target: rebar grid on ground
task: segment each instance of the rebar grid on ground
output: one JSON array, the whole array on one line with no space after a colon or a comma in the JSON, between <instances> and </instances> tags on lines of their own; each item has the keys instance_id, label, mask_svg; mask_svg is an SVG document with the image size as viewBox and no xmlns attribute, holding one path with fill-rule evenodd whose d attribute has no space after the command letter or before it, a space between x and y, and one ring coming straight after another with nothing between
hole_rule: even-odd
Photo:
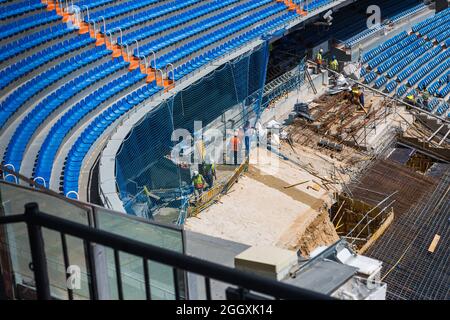
<instances>
[{"instance_id":1,"label":"rebar grid on ground","mask_svg":"<svg viewBox=\"0 0 450 320\"><path fill-rule=\"evenodd\" d=\"M450 249L448 224L450 217L450 164L445 173L432 193L423 197L414 207L406 213L396 218L389 228L373 247L369 249L366 255L383 261L383 277L388 286L388 299L403 299L407 300L430 299L450 299L450 278L449 261ZM440 235L440 240L434 253L427 251L435 234Z\"/></svg>"}]
</instances>

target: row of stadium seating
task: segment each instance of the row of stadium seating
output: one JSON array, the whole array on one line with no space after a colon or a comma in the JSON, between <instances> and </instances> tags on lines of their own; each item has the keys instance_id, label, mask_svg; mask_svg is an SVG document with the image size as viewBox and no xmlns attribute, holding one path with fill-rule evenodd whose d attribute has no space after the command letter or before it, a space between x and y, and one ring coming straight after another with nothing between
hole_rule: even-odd
<instances>
[{"instance_id":1,"label":"row of stadium seating","mask_svg":"<svg viewBox=\"0 0 450 320\"><path fill-rule=\"evenodd\" d=\"M362 69L361 76L364 82L388 93L395 93L399 97L412 95L417 96L426 89L430 94L435 96L424 108L430 112L434 112L439 115L443 115L450 118L450 114L444 115L448 108L447 98L450 92L450 50L447 45L448 37L447 31L450 26L450 9L447 9L413 26L411 36L403 32L364 54L362 60L364 64Z\"/></svg>"},{"instance_id":2,"label":"row of stadium seating","mask_svg":"<svg viewBox=\"0 0 450 320\"><path fill-rule=\"evenodd\" d=\"M109 55L113 52L104 46L86 51L55 66L38 76L37 76L18 88L1 103L0 110L0 129L16 111L34 96L49 86L73 72L91 63Z\"/></svg>"},{"instance_id":3,"label":"row of stadium seating","mask_svg":"<svg viewBox=\"0 0 450 320\"><path fill-rule=\"evenodd\" d=\"M395 10L399 6L403 6L404 2L403 1L396 4L394 9L392 8L387 10L383 6L383 14L387 17L382 24L377 25L372 28L363 30L363 31L344 41L344 43L347 48L351 48L355 46L359 43L368 38L372 35L380 32L386 29L386 26L397 23L422 11L427 7L424 3L420 3L412 7L413 8L406 9L395 15Z\"/></svg>"},{"instance_id":4,"label":"row of stadium seating","mask_svg":"<svg viewBox=\"0 0 450 320\"><path fill-rule=\"evenodd\" d=\"M74 30L69 28L65 24L61 24L54 27L48 28L35 33L8 44L2 48L2 50L0 53L0 61L4 62L9 59L13 57L21 54L33 48L41 45L45 43L50 43L50 41L60 38L70 33L74 33Z\"/></svg>"},{"instance_id":5,"label":"row of stadium seating","mask_svg":"<svg viewBox=\"0 0 450 320\"><path fill-rule=\"evenodd\" d=\"M161 90L163 88L157 86L156 82L153 82L136 91L112 105L111 107L106 110L92 122L89 125L82 133L70 150L64 168L63 192L70 198L77 198L79 177L83 160L95 142L108 127L121 116L130 110L134 107Z\"/></svg>"},{"instance_id":6,"label":"row of stadium seating","mask_svg":"<svg viewBox=\"0 0 450 320\"><path fill-rule=\"evenodd\" d=\"M88 33L79 37L58 43L24 59L17 63L6 68L0 72L0 90L6 87L19 78L49 62L53 61L56 58L78 50L90 44L95 43L95 39L91 38Z\"/></svg>"},{"instance_id":7,"label":"row of stadium seating","mask_svg":"<svg viewBox=\"0 0 450 320\"><path fill-rule=\"evenodd\" d=\"M55 10L27 10L28 2L23 2L23 11L28 15L11 15L7 24L0 28L0 94L0 136L6 143L0 149L5 164L47 186L77 198L80 173L85 157L104 132L125 113L163 89L161 80L144 84L153 78L143 72L144 68L133 66L127 55L128 47L139 41L140 48L133 48L137 58L150 53L149 49L158 52L157 67L161 68L172 62L176 67L167 76L169 80L178 80L209 62L283 25L298 15L294 11L288 11L287 5L270 0L226 0L222 1L186 0L168 1L164 0L128 1L113 0L81 1L74 0L73 4L80 8L84 21L91 25L89 33L79 34L69 25L62 23L62 16L56 14ZM123 57L111 60L111 55L117 56L117 50L101 44L92 31L94 27L108 39L117 38L117 45L122 46ZM70 2L57 3L58 11L75 12ZM0 0L0 9L10 6L12 2ZM160 43L158 48L144 47ZM165 37L177 33L179 38Z\"/></svg>"},{"instance_id":8,"label":"row of stadium seating","mask_svg":"<svg viewBox=\"0 0 450 320\"><path fill-rule=\"evenodd\" d=\"M60 20L60 17L54 12L42 12L42 13L34 15L12 22L3 24L0 27L0 40L6 39L23 32L27 30L46 25Z\"/></svg>"},{"instance_id":9,"label":"row of stadium seating","mask_svg":"<svg viewBox=\"0 0 450 320\"><path fill-rule=\"evenodd\" d=\"M4 20L12 17L22 15L38 10L43 9L47 6L39 0L26 0L18 3L13 3L9 5L0 7L0 20Z\"/></svg>"},{"instance_id":10,"label":"row of stadium seating","mask_svg":"<svg viewBox=\"0 0 450 320\"><path fill-rule=\"evenodd\" d=\"M169 34L156 40L146 44L140 47L139 54L145 56L149 55L152 51L157 52L176 43L191 37L205 30L207 30L217 25L219 25L254 9L272 2L271 0L258 0L250 3L246 3L204 20L190 26ZM285 10L285 6L282 4L277 5L272 6L280 9L280 11ZM138 54L137 50L135 50L136 57ZM257 13L253 15L260 15ZM269 13L273 15L273 12ZM252 21L248 22L252 24Z\"/></svg>"},{"instance_id":11,"label":"row of stadium seating","mask_svg":"<svg viewBox=\"0 0 450 320\"><path fill-rule=\"evenodd\" d=\"M87 72L61 87L56 91L46 98L28 113L17 128L10 142L5 155L5 162L13 164L16 170L20 170L23 154L29 143L29 140L37 130L48 118L53 112L62 106L73 97L81 92L88 87L93 85L98 81L110 75L114 74L117 70L124 69L127 63L122 60L121 62L114 61L110 61ZM95 102L102 99L109 94L113 95L121 90L119 85L126 84L126 81L131 81L135 78L126 78L132 74L128 73L96 91L82 101L83 107ZM116 83L119 81L125 81L122 83ZM76 108L82 108L79 104ZM145 75L140 74L143 78Z\"/></svg>"}]
</instances>

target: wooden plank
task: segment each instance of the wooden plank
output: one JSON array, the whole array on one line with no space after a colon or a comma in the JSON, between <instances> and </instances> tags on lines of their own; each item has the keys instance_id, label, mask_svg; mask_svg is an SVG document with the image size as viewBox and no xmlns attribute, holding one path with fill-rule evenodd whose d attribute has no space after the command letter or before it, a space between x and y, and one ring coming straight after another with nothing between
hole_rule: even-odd
<instances>
[{"instance_id":1,"label":"wooden plank","mask_svg":"<svg viewBox=\"0 0 450 320\"><path fill-rule=\"evenodd\" d=\"M304 181L294 184L286 186L283 187L286 189L291 188L308 182L311 180L307 180L305 181Z\"/></svg>"},{"instance_id":2,"label":"wooden plank","mask_svg":"<svg viewBox=\"0 0 450 320\"><path fill-rule=\"evenodd\" d=\"M440 239L440 235L436 234L433 239L428 249L428 250L430 253L434 253L435 250L437 246Z\"/></svg>"}]
</instances>

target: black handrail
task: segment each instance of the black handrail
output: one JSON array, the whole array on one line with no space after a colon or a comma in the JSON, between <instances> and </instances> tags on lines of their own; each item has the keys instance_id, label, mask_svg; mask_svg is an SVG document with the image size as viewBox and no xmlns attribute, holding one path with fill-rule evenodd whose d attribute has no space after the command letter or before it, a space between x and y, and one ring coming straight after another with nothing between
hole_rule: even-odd
<instances>
[{"instance_id":1,"label":"black handrail","mask_svg":"<svg viewBox=\"0 0 450 320\"><path fill-rule=\"evenodd\" d=\"M204 282L210 284L209 279L213 279L270 296L280 299L295 299L314 300L333 299L325 295L245 272L207 261L185 255L171 250L165 249L101 230L96 229L71 221L40 212L37 203L30 203L25 206L25 214L10 216L0 217L0 225L9 223L26 222L28 229L32 254L32 261L38 299L51 299L45 255L44 244L42 237L42 227L53 230L65 235L69 235L82 239L86 242L97 244L140 257L144 260L154 261L172 267L174 271L174 278L177 278L176 271L181 270L204 276L208 280ZM210 294L210 288L206 288L206 292ZM175 285L178 291L177 283Z\"/></svg>"}]
</instances>

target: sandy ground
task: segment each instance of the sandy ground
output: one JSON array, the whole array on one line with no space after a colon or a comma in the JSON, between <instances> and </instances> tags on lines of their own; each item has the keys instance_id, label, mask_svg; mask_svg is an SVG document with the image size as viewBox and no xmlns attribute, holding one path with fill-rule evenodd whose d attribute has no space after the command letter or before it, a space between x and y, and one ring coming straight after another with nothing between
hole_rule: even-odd
<instances>
[{"instance_id":1,"label":"sandy ground","mask_svg":"<svg viewBox=\"0 0 450 320\"><path fill-rule=\"evenodd\" d=\"M318 192L309 188L316 178L303 171L297 166L278 157L270 157L263 149L258 158L259 162L251 164L248 172L232 188L227 195L222 196L218 203L203 211L196 217L188 219L185 225L186 229L197 232L250 245L274 245L287 248L296 248L297 243L310 224L319 216L319 209L323 207L327 192L321 188ZM298 186L289 188L284 187L307 180L310 182ZM336 239L331 236L330 243Z\"/></svg>"}]
</instances>

